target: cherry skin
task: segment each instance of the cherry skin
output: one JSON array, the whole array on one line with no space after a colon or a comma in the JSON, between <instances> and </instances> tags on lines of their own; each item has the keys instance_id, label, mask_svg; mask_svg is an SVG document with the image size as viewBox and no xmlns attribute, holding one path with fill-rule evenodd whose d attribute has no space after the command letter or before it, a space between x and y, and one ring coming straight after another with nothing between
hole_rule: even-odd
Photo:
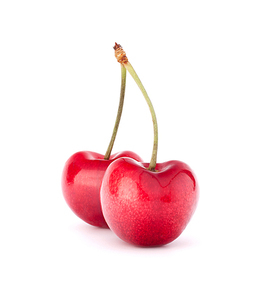
<instances>
[{"instance_id":1,"label":"cherry skin","mask_svg":"<svg viewBox=\"0 0 269 296\"><path fill-rule=\"evenodd\" d=\"M65 200L73 212L80 218L87 223L96 226L104 228L109 228L103 216L100 201L100 188L103 177L107 168L112 162L121 157L129 157L141 162L142 160L136 153L129 151L125 151L114 154L110 156L109 160L105 160L103 155L94 152L86 151L82 151L76 153L69 158L65 164L62 176L62 189Z\"/></svg>"},{"instance_id":2,"label":"cherry skin","mask_svg":"<svg viewBox=\"0 0 269 296\"><path fill-rule=\"evenodd\" d=\"M156 171L152 172L147 169L149 164L138 162L129 158L121 158L113 162L106 171L101 188L101 204L104 216L109 227L119 238L129 243L140 246L158 246L168 244L174 240L180 235L187 225L195 210L198 200L198 186L195 175L187 164L179 161L170 161L156 165Z\"/></svg>"}]
</instances>

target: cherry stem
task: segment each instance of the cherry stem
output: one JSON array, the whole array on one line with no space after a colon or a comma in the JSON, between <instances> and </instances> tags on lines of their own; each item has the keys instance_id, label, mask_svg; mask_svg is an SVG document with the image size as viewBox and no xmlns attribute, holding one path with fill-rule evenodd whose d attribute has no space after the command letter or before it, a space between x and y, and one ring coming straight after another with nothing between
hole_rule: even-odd
<instances>
[{"instance_id":1,"label":"cherry stem","mask_svg":"<svg viewBox=\"0 0 269 296\"><path fill-rule=\"evenodd\" d=\"M143 85L135 71L129 61L128 61L124 63L123 64L133 78L140 89L149 107L152 118L153 123L154 135L154 140L152 154L151 160L149 165L148 170L153 171L155 171L157 158L158 142L158 131L157 120L155 112L151 101Z\"/></svg>"},{"instance_id":2,"label":"cherry stem","mask_svg":"<svg viewBox=\"0 0 269 296\"><path fill-rule=\"evenodd\" d=\"M118 111L114 127L111 139L105 155L104 158L105 160L109 160L113 146L114 146L114 144L118 129L122 113L124 100L126 83L126 71L125 67L121 64L121 84L120 99L118 109Z\"/></svg>"}]
</instances>

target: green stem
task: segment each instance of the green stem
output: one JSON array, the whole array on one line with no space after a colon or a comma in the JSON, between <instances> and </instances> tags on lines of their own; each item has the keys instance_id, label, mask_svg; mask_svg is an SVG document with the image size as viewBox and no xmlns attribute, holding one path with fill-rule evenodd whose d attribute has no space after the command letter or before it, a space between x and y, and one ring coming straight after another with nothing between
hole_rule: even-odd
<instances>
[{"instance_id":1,"label":"green stem","mask_svg":"<svg viewBox=\"0 0 269 296\"><path fill-rule=\"evenodd\" d=\"M158 140L158 131L157 120L155 112L153 106L149 97L143 85L135 71L132 66L129 62L125 63L124 64L125 68L126 68L137 84L141 91L149 107L151 114L153 123L154 135L154 140L152 154L151 160L149 165L148 170L153 171L155 171L157 158Z\"/></svg>"},{"instance_id":2,"label":"green stem","mask_svg":"<svg viewBox=\"0 0 269 296\"><path fill-rule=\"evenodd\" d=\"M123 108L124 98L125 94L126 80L126 71L125 67L121 64L121 85L120 100L118 108L118 111L114 127L111 139L105 155L104 158L105 160L109 160L111 153L115 140L117 133L120 121Z\"/></svg>"}]
</instances>

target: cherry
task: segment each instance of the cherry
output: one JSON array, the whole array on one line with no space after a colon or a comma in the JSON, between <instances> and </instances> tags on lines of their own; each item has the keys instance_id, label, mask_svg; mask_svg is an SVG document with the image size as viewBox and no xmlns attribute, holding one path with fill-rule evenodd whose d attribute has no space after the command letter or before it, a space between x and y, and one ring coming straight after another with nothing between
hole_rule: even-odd
<instances>
[{"instance_id":1,"label":"cherry","mask_svg":"<svg viewBox=\"0 0 269 296\"><path fill-rule=\"evenodd\" d=\"M187 225L195 210L198 200L198 185L195 175L187 164L176 160L163 163L157 163L158 131L156 115L152 104L140 80L127 58L125 53L120 45L116 43L114 48L116 58L128 71L134 79L141 90L145 98L150 110L152 118L154 131L154 139L152 155L150 163L140 163L129 158L121 158L114 161L107 169L104 176L101 188L101 204L105 220L111 229L123 240L130 243L141 246L155 246L164 245L173 241L180 235Z\"/></svg>"},{"instance_id":2,"label":"cherry","mask_svg":"<svg viewBox=\"0 0 269 296\"><path fill-rule=\"evenodd\" d=\"M170 161L163 163L157 163L155 172L148 170L149 163L141 163L126 157L115 160L108 168L104 177L101 189L101 203L104 216L111 230L120 238L126 242L141 246L157 246L169 243L176 239L182 232L185 228L193 214L197 204L198 198L198 186L193 172L185 163L178 161Z\"/></svg>"},{"instance_id":3,"label":"cherry","mask_svg":"<svg viewBox=\"0 0 269 296\"><path fill-rule=\"evenodd\" d=\"M143 161L135 152L125 151L111 155L112 150L116 136L122 112L125 92L126 80L126 69L121 64L121 88L120 99L117 117L111 139L105 155L94 152L86 151L77 152L69 158L65 164L62 175L62 189L65 200L73 212L84 221L94 226L100 226L98 227L109 228L103 216L100 201L100 190L102 179L107 168L111 162L121 157L130 157L138 161Z\"/></svg>"},{"instance_id":4,"label":"cherry","mask_svg":"<svg viewBox=\"0 0 269 296\"><path fill-rule=\"evenodd\" d=\"M138 155L130 151L126 151L114 154L110 156L109 160L105 160L103 155L94 152L86 151L82 151L76 153L69 158L66 163L63 171L62 180L62 189L65 200L75 214L84 221L94 226L98 226L104 228L109 228L103 216L100 201L100 188L103 177L107 168L112 162L121 157L129 157L138 161L142 161Z\"/></svg>"}]
</instances>

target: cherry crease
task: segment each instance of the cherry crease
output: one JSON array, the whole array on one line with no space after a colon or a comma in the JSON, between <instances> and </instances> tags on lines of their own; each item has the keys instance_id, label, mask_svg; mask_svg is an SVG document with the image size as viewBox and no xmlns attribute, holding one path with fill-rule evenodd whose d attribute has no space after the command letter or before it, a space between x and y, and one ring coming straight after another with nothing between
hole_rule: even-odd
<instances>
[{"instance_id":1,"label":"cherry crease","mask_svg":"<svg viewBox=\"0 0 269 296\"><path fill-rule=\"evenodd\" d=\"M187 164L179 161L170 161L162 163L157 163L155 172L147 170L149 163L140 163L129 158L120 158L112 163L108 168L103 179L101 190L101 203L104 216L108 225L114 233L126 242L141 246L155 246L164 245L173 241L180 235L187 225L193 214L196 208L198 200L198 186L195 175Z\"/></svg>"},{"instance_id":2,"label":"cherry crease","mask_svg":"<svg viewBox=\"0 0 269 296\"><path fill-rule=\"evenodd\" d=\"M73 212L80 218L87 223L96 226L104 228L109 228L103 216L100 201L100 189L103 177L109 165L114 161L122 157L129 157L141 162L142 160L138 155L130 151L125 151L114 154L110 156L109 160L105 160L104 155L94 152L86 151L82 151L74 154L69 158L65 164L62 176L62 189L65 200Z\"/></svg>"}]
</instances>

